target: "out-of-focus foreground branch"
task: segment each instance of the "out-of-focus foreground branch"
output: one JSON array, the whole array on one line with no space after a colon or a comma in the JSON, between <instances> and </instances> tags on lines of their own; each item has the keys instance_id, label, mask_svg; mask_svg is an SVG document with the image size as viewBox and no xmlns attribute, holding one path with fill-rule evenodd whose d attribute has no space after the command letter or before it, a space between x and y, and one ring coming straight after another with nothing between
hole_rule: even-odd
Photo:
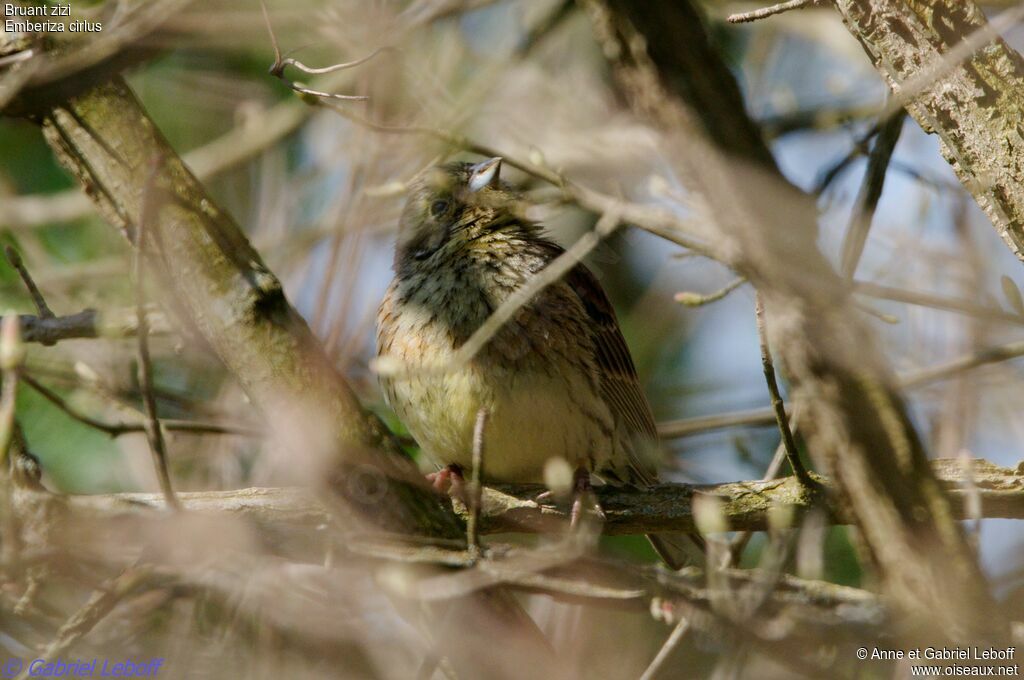
<instances>
[{"instance_id":1,"label":"out-of-focus foreground branch","mask_svg":"<svg viewBox=\"0 0 1024 680\"><path fill-rule=\"evenodd\" d=\"M967 38L989 28L984 14L972 0L929 0L921 3L901 0L833 0L848 29L856 37L878 71L897 98L911 97L905 108L925 131L938 135L942 153L958 177L990 219L1002 238L1018 257L1024 261L1024 182L1018 161L1024 152L1024 134L1018 124L1024 114L1024 63L1019 54L997 37L960 57L950 52Z\"/></svg>"},{"instance_id":2,"label":"out-of-focus foreground branch","mask_svg":"<svg viewBox=\"0 0 1024 680\"><path fill-rule=\"evenodd\" d=\"M632 3L619 0L596 0L588 3L596 32L617 82L636 112L661 129L682 182L705 201L722 252L736 271L747 277L765 298L771 336L792 387L793 400L802 411L801 430L817 463L833 478L859 529L880 583L895 608L918 626L917 633L939 635L951 639L1001 639L1008 633L1005 622L981 612L993 612L995 604L923 450L889 370L870 333L850 304L849 291L817 248L814 202L793 188L758 146L740 147L721 138L722 126L707 119L725 109L736 126L749 126L735 82L708 41L698 11L689 3Z\"/></svg>"}]
</instances>

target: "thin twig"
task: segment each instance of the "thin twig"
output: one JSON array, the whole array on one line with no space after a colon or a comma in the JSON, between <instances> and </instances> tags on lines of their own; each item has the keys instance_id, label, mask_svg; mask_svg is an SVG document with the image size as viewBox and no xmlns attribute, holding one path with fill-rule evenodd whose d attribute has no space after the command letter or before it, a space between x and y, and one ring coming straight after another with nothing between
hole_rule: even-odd
<instances>
[{"instance_id":1,"label":"thin twig","mask_svg":"<svg viewBox=\"0 0 1024 680\"><path fill-rule=\"evenodd\" d=\"M980 366L1002 362L1024 356L1024 342L1019 341L980 350L937 365L903 373L897 381L897 386L903 389L915 389L937 381L945 379ZM761 427L777 423L774 408L768 407L757 409L668 421L658 424L659 437L664 440L701 434L715 430L736 427ZM790 405L786 405L788 414Z\"/></svg>"},{"instance_id":2,"label":"thin twig","mask_svg":"<svg viewBox=\"0 0 1024 680\"><path fill-rule=\"evenodd\" d=\"M45 319L52 318L55 316L47 304L44 297L25 266L20 255L16 249L9 245L5 247L5 253L8 261L17 271L30 295L40 317Z\"/></svg>"},{"instance_id":3,"label":"thin twig","mask_svg":"<svg viewBox=\"0 0 1024 680\"><path fill-rule=\"evenodd\" d=\"M379 47L367 56L348 62L344 62L325 67L310 67L295 59L290 57L284 57L280 62L280 69L290 65L308 74L317 75L327 74L355 67L363 64L369 61L381 53L390 49L386 47ZM345 99L368 99L365 96L361 97L346 96ZM275 71L279 64L274 65Z\"/></svg>"},{"instance_id":4,"label":"thin twig","mask_svg":"<svg viewBox=\"0 0 1024 680\"><path fill-rule=\"evenodd\" d=\"M971 353L937 365L905 373L900 377L899 386L904 389L911 389L923 386L941 379L948 378L980 366L1001 362L1024 356L1024 342L1014 342L999 346L987 348Z\"/></svg>"},{"instance_id":5,"label":"thin twig","mask_svg":"<svg viewBox=\"0 0 1024 680\"><path fill-rule=\"evenodd\" d=\"M136 590L151 577L149 572L133 565L95 591L86 603L62 625L54 639L39 656L48 662L59 657L107 616L122 599ZM29 667L17 679L23 680L31 675Z\"/></svg>"},{"instance_id":6,"label":"thin twig","mask_svg":"<svg viewBox=\"0 0 1024 680\"><path fill-rule=\"evenodd\" d=\"M689 619L684 617L679 620L651 663L640 677L640 680L653 680L657 677L664 665L675 649L683 639L690 626Z\"/></svg>"},{"instance_id":7,"label":"thin twig","mask_svg":"<svg viewBox=\"0 0 1024 680\"><path fill-rule=\"evenodd\" d=\"M325 74L351 68L359 65L368 61L381 52L383 48L379 48L369 55L354 61L318 69L309 67L289 57L283 57L282 53L271 23L265 1L261 0L261 8L274 53L274 61L268 72L283 82L294 91L315 97L357 101L364 101L369 97L358 95L347 95L328 93L304 87L288 79L284 74L284 69L291 64L300 70L310 74Z\"/></svg>"},{"instance_id":8,"label":"thin twig","mask_svg":"<svg viewBox=\"0 0 1024 680\"><path fill-rule=\"evenodd\" d=\"M736 427L760 427L776 424L776 419L773 408L768 407L735 412L675 420L659 423L658 428L659 439L668 439L685 437L721 429Z\"/></svg>"},{"instance_id":9,"label":"thin twig","mask_svg":"<svg viewBox=\"0 0 1024 680\"><path fill-rule=\"evenodd\" d=\"M111 437L117 437L131 433L145 433L145 423L107 423L83 414L72 407L63 397L39 382L27 373L22 373L20 377L23 382L74 420L104 433ZM165 419L160 421L161 427L170 432L197 434L229 434L255 437L261 434L257 429L184 420L173 420Z\"/></svg>"},{"instance_id":10,"label":"thin twig","mask_svg":"<svg viewBox=\"0 0 1024 680\"><path fill-rule=\"evenodd\" d=\"M862 255L884 185L892 154L899 139L907 113L902 108L882 125L869 156L867 169L842 246L840 272L846 279L852 279Z\"/></svg>"},{"instance_id":11,"label":"thin twig","mask_svg":"<svg viewBox=\"0 0 1024 680\"><path fill-rule=\"evenodd\" d=\"M28 49L20 51L0 57L0 68L4 68L13 64L31 59L34 55L34 49Z\"/></svg>"},{"instance_id":12,"label":"thin twig","mask_svg":"<svg viewBox=\"0 0 1024 680\"><path fill-rule=\"evenodd\" d=\"M721 300L747 282L746 277L738 277L718 290L709 294L701 294L687 291L676 293L674 297L675 301L685 305L693 307L706 305Z\"/></svg>"},{"instance_id":13,"label":"thin twig","mask_svg":"<svg viewBox=\"0 0 1024 680\"><path fill-rule=\"evenodd\" d=\"M856 293L879 299L883 299L959 313L978 318L1024 325L1024 316L993 307L985 306L966 300L941 296L863 281L856 281L853 288Z\"/></svg>"},{"instance_id":14,"label":"thin twig","mask_svg":"<svg viewBox=\"0 0 1024 680\"><path fill-rule=\"evenodd\" d=\"M804 485L813 486L813 482L799 457L799 452L788 421L784 403L780 395L769 345L762 294L756 291L755 296L755 310L763 371L770 395L772 407L786 452L787 457L794 474Z\"/></svg>"},{"instance_id":15,"label":"thin twig","mask_svg":"<svg viewBox=\"0 0 1024 680\"><path fill-rule=\"evenodd\" d=\"M789 1L747 12L732 14L727 17L728 23L745 23L763 19L789 11L800 9L815 5L818 0L787 0Z\"/></svg>"},{"instance_id":16,"label":"thin twig","mask_svg":"<svg viewBox=\"0 0 1024 680\"><path fill-rule=\"evenodd\" d=\"M156 179L161 167L161 159L155 157L151 164L150 172L143 190L141 213L137 226L132 270L135 289L136 314L138 327L137 336L137 372L145 415L145 431L153 457L160 485L168 506L175 510L180 510L181 506L173 491L168 466L166 446L158 418L152 380L152 369L148 338L148 325L145 308L144 267L147 231L156 224L155 218L158 206Z\"/></svg>"},{"instance_id":17,"label":"thin twig","mask_svg":"<svg viewBox=\"0 0 1024 680\"><path fill-rule=\"evenodd\" d=\"M471 485L469 491L469 518L467 522L468 551L475 558L480 556L479 531L479 523L482 504L482 483L485 452L485 432L489 416L489 410L485 406L478 411L474 428L473 443Z\"/></svg>"}]
</instances>

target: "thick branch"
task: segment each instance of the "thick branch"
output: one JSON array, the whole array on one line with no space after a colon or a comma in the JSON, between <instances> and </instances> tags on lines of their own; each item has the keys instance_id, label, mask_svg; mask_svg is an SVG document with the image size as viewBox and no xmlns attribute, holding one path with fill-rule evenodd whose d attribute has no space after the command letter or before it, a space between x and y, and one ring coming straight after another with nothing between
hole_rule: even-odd
<instances>
[{"instance_id":1,"label":"thick branch","mask_svg":"<svg viewBox=\"0 0 1024 680\"><path fill-rule=\"evenodd\" d=\"M219 209L152 124L127 86L119 80L89 91L52 112L43 131L64 164L79 177L104 215L132 239L142 211L147 178L156 170L152 190L161 196L152 218L152 248L146 249L152 272L163 276L164 302L190 320L263 412L273 416L272 428L295 428L319 456L310 465L367 465L380 470L341 487L351 497L350 510L361 519L397 531L412 531L461 537L460 525L426 492L410 481L417 477L414 468L388 436L383 425L364 411L353 393L336 372L306 324L285 298L280 284L228 214ZM382 504L360 485L381 485L395 502Z\"/></svg>"},{"instance_id":2,"label":"thick branch","mask_svg":"<svg viewBox=\"0 0 1024 680\"><path fill-rule=\"evenodd\" d=\"M331 504L331 524L350 530L371 528L463 542L463 526L450 507L429 491L418 471L380 421L362 408L351 388L343 381L304 320L287 301L281 286L233 219L218 207L153 124L121 78L77 96L51 111L44 123L44 134L64 165L75 174L103 215L134 241L148 188L158 195L157 205L146 224L152 246L146 249L149 270L162 281L163 304L194 327L224 363L268 421L269 428L288 445L289 473L323 485ZM550 650L533 623L513 600L501 591L461 599L452 615L454 647L448 639L439 641L444 654L469 675L511 677L523 667L511 668L504 659L528 659L527 667L537 669L551 663ZM513 652L506 658L480 658L476 653L494 635L508 640Z\"/></svg>"},{"instance_id":3,"label":"thick branch","mask_svg":"<svg viewBox=\"0 0 1024 680\"><path fill-rule=\"evenodd\" d=\"M693 498L698 495L714 496L722 502L722 510L731 530L768 530L770 517L780 508L790 507L797 513L811 509L822 500L791 477L781 479L733 482L713 485L661 484L646 491L600 487L596 491L606 518L603 530L605 534L639 534L673 531L693 532L697 529L693 517ZM244 518L254 524L266 544L281 549L281 545L318 540L319 530L328 520L327 510L311 493L297 488L250 488L241 490L178 493L183 506L196 514L223 513ZM941 459L933 462L933 470L945 489L959 520L967 518L966 505L973 493L980 502L982 518L1024 519L1024 462L1015 470L1001 467L984 460L975 460L970 474L977 491L969 489L960 459ZM62 506L68 513L60 513L72 522L161 522L166 516L159 511L165 506L161 494L131 493L87 496L61 496L24 490L18 498L24 517L52 518L53 514L38 512L44 506ZM533 532L558 530L570 521L567 508L539 504L534 500L544 488L536 484L490 486L484 490L480 529L482 533ZM849 523L852 518L847 507L837 504L829 508L832 523ZM820 478L826 490L833 488L830 482Z\"/></svg>"},{"instance_id":4,"label":"thick branch","mask_svg":"<svg viewBox=\"0 0 1024 680\"><path fill-rule=\"evenodd\" d=\"M943 155L1014 253L1024 261L1024 181L1018 161L1024 154L1024 138L1018 124L1024 114L1024 60L999 38L958 62L947 53L969 36L988 27L984 15L972 0L924 0L916 3L903 0L833 0L848 29L858 39L878 71L898 98L921 77L928 77L922 92L905 105L908 111L925 131L938 135Z\"/></svg>"}]
</instances>

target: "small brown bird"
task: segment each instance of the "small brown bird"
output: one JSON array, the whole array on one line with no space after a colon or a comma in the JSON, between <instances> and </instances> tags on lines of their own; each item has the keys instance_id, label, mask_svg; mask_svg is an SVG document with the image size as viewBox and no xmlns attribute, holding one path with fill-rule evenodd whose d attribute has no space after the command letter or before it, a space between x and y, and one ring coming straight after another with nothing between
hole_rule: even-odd
<instances>
[{"instance_id":1,"label":"small brown bird","mask_svg":"<svg viewBox=\"0 0 1024 680\"><path fill-rule=\"evenodd\" d=\"M447 361L505 299L562 253L564 249L545 237L541 228L517 215L518 196L499 179L500 157L476 164L456 163L432 169L414 186L401 217L394 262L395 276L378 311L377 355L398 360L406 369L397 375L381 377L386 400L431 460L457 476L471 467L475 421L481 407L490 411L484 434L484 480L503 482L542 482L547 461L560 456L577 470L577 483L586 486L592 473L607 483L645 487L658 481L654 454L657 438L654 421L611 305L595 276L581 263L524 305L467 364L448 371L418 370ZM652 535L652 543L669 565L676 569L696 553L689 535Z\"/></svg>"}]
</instances>

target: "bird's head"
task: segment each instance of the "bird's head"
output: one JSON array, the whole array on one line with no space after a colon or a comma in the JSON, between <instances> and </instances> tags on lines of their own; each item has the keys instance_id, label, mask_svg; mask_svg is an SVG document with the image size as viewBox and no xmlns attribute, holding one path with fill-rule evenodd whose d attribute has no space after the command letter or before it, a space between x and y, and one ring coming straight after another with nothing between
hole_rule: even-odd
<instances>
[{"instance_id":1,"label":"bird's head","mask_svg":"<svg viewBox=\"0 0 1024 680\"><path fill-rule=\"evenodd\" d=\"M477 163L453 163L435 167L426 172L413 186L401 217L396 252L396 266L425 261L442 251L456 248L517 219L514 210L517 200L516 194L499 178L502 158L496 157Z\"/></svg>"}]
</instances>

